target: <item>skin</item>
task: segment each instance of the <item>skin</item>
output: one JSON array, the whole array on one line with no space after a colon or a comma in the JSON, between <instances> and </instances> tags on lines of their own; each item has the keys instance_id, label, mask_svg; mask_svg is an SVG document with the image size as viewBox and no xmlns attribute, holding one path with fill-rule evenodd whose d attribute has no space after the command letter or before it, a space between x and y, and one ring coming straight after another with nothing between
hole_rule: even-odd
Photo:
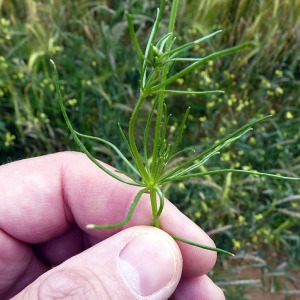
<instances>
[{"instance_id":1,"label":"skin","mask_svg":"<svg viewBox=\"0 0 300 300\"><path fill-rule=\"evenodd\" d=\"M102 224L115 223L124 219L134 197L139 189L117 181L100 170L83 154L73 152L63 152L14 162L0 167L0 299L9 299L54 299L166 299L172 295L172 299L190 299L221 300L225 299L223 293L205 274L211 270L216 260L216 253L179 242L175 242L167 233L173 234L214 247L213 241L196 225L167 200L160 221L162 230L148 226L151 221L151 211L149 195L143 195L130 222L121 228L110 230L93 230L84 228L88 224Z\"/></svg>"}]
</instances>

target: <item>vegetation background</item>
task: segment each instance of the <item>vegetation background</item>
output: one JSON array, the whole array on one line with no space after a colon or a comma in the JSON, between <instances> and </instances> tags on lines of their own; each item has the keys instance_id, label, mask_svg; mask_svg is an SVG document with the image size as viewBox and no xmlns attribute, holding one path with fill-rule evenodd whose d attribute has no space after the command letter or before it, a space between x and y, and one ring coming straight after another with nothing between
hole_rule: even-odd
<instances>
[{"instance_id":1,"label":"vegetation background","mask_svg":"<svg viewBox=\"0 0 300 300\"><path fill-rule=\"evenodd\" d=\"M129 10L133 15L137 32L141 41L146 43L147 35L159 4L158 0L139 1L131 0L118 1L56 0L0 0L0 164L16 160L59 151L76 149L64 122L55 96L52 72L49 59L53 59L59 68L62 91L70 119L78 131L108 139L126 152L117 128L117 120L125 130L138 93L138 73L136 56L129 35L124 12ZM219 29L224 30L220 35L196 47L185 55L200 57L211 52L251 40L256 41L258 46L218 60L205 66L188 77L178 80L177 87L199 90L223 89L226 94L195 97L172 96L169 100L169 108L173 115L173 128L177 125L187 105L192 107L182 146L194 145L200 150L253 118L271 114L275 117L261 125L205 165L208 170L215 167L251 169L300 177L300 0L213 0L209 1L181 0L176 31L178 43L190 41ZM299 299L300 291L299 263L300 243L300 183L267 178L227 174L193 180L168 186L168 196L178 207L212 236L218 246L235 253L235 258L220 257L217 266L210 275L224 290L228 299L268 299L268 295L274 299ZM107 146L87 141L87 148L100 159L118 167L121 163Z\"/></svg>"}]
</instances>

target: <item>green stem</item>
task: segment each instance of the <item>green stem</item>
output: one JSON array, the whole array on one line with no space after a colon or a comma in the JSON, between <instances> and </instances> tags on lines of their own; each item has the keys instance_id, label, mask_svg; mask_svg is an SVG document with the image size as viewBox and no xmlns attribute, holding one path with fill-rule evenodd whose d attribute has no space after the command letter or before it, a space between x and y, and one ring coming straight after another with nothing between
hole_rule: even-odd
<instances>
[{"instance_id":1,"label":"green stem","mask_svg":"<svg viewBox=\"0 0 300 300\"><path fill-rule=\"evenodd\" d=\"M153 174L157 174L157 169L160 163L159 158L159 148L161 145L161 130L163 115L164 103L165 93L163 92L159 94L158 98L157 119L156 117L155 133L153 149L153 155L151 173ZM168 29L168 33L172 36L174 31L177 13L179 0L173 0L172 6L169 25ZM162 74L159 85L163 88L166 86L165 82L167 82L167 77L169 72L169 68L170 68L169 64L165 64L163 68ZM166 43L166 52L170 51L170 47L172 44L172 38L169 38Z\"/></svg>"},{"instance_id":2,"label":"green stem","mask_svg":"<svg viewBox=\"0 0 300 300\"><path fill-rule=\"evenodd\" d=\"M168 29L168 33L173 33L174 31L176 20L178 8L179 0L174 0L172 4L172 7L171 12L169 25ZM169 48L172 42L172 39L168 39L167 46L167 51L171 50Z\"/></svg>"},{"instance_id":3,"label":"green stem","mask_svg":"<svg viewBox=\"0 0 300 300\"><path fill-rule=\"evenodd\" d=\"M155 187L151 187L150 190L150 196L152 212L153 220L151 224L153 226L158 228L160 227L159 223L159 219L157 217L157 192Z\"/></svg>"},{"instance_id":4,"label":"green stem","mask_svg":"<svg viewBox=\"0 0 300 300\"><path fill-rule=\"evenodd\" d=\"M141 74L142 79L140 83L141 85L141 94L135 107L129 122L129 142L132 149L132 152L136 161L137 166L140 172L143 179L147 185L151 185L152 183L149 175L137 148L135 140L134 128L138 113L143 102L148 94L142 94L143 87L143 83L145 79L147 68L147 64L149 59L151 47L157 35L159 26L165 6L167 0L162 0L155 23L150 35L148 43L146 49L143 62L139 62L141 63L140 70L141 68Z\"/></svg>"}]
</instances>

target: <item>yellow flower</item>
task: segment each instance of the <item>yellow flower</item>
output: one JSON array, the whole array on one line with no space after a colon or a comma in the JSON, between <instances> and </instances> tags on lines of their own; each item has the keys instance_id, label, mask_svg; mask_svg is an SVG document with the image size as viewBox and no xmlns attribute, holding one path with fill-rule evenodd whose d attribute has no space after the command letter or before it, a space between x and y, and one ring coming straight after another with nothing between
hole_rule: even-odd
<instances>
[{"instance_id":1,"label":"yellow flower","mask_svg":"<svg viewBox=\"0 0 300 300\"><path fill-rule=\"evenodd\" d=\"M277 93L275 94L282 95L284 94L284 91L281 87L277 87L275 91Z\"/></svg>"},{"instance_id":2,"label":"yellow flower","mask_svg":"<svg viewBox=\"0 0 300 300\"><path fill-rule=\"evenodd\" d=\"M178 185L179 189L182 190L186 189L185 185L183 184L185 183L180 182Z\"/></svg>"},{"instance_id":3,"label":"yellow flower","mask_svg":"<svg viewBox=\"0 0 300 300\"><path fill-rule=\"evenodd\" d=\"M213 102L207 102L206 106L208 107L206 108L211 108L215 106L215 103Z\"/></svg>"},{"instance_id":4,"label":"yellow flower","mask_svg":"<svg viewBox=\"0 0 300 300\"><path fill-rule=\"evenodd\" d=\"M293 119L294 118L293 114L289 111L288 112L287 111L285 115L287 119Z\"/></svg>"},{"instance_id":5,"label":"yellow flower","mask_svg":"<svg viewBox=\"0 0 300 300\"><path fill-rule=\"evenodd\" d=\"M73 98L74 99L69 99L68 102L70 106L73 106L77 104L77 99Z\"/></svg>"},{"instance_id":6,"label":"yellow flower","mask_svg":"<svg viewBox=\"0 0 300 300\"><path fill-rule=\"evenodd\" d=\"M13 145L14 143L15 138L16 140L16 136L10 133L11 132L6 132L5 137L5 141L4 143L5 147L9 147Z\"/></svg>"},{"instance_id":7,"label":"yellow flower","mask_svg":"<svg viewBox=\"0 0 300 300\"><path fill-rule=\"evenodd\" d=\"M233 247L234 250L237 250L241 248L241 242L234 239L232 239Z\"/></svg>"},{"instance_id":8,"label":"yellow flower","mask_svg":"<svg viewBox=\"0 0 300 300\"><path fill-rule=\"evenodd\" d=\"M223 153L221 157L221 160L224 161L230 161L230 153L228 152L224 153Z\"/></svg>"},{"instance_id":9,"label":"yellow flower","mask_svg":"<svg viewBox=\"0 0 300 300\"><path fill-rule=\"evenodd\" d=\"M263 215L262 214L258 214L253 217L256 219L254 220L259 221L263 219Z\"/></svg>"},{"instance_id":10,"label":"yellow flower","mask_svg":"<svg viewBox=\"0 0 300 300\"><path fill-rule=\"evenodd\" d=\"M251 138L250 136L249 143L252 144L256 144L256 138L252 136Z\"/></svg>"},{"instance_id":11,"label":"yellow flower","mask_svg":"<svg viewBox=\"0 0 300 300\"><path fill-rule=\"evenodd\" d=\"M241 166L239 162L237 162L234 164L235 168L240 168L240 166Z\"/></svg>"},{"instance_id":12,"label":"yellow flower","mask_svg":"<svg viewBox=\"0 0 300 300\"><path fill-rule=\"evenodd\" d=\"M179 78L176 80L180 86L181 85L184 83L184 79L183 78Z\"/></svg>"},{"instance_id":13,"label":"yellow flower","mask_svg":"<svg viewBox=\"0 0 300 300\"><path fill-rule=\"evenodd\" d=\"M201 122L205 122L207 119L207 117L205 116L201 117L199 117L199 121Z\"/></svg>"},{"instance_id":14,"label":"yellow flower","mask_svg":"<svg viewBox=\"0 0 300 300\"><path fill-rule=\"evenodd\" d=\"M238 219L238 223L241 225L247 225L247 222L245 221L245 217L241 215L239 215Z\"/></svg>"}]
</instances>

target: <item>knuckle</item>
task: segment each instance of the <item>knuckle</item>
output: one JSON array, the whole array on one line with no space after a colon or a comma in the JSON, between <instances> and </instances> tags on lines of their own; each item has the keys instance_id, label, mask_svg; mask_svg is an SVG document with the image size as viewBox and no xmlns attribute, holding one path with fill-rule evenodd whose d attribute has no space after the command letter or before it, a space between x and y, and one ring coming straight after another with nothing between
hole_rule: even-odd
<instances>
[{"instance_id":1,"label":"knuckle","mask_svg":"<svg viewBox=\"0 0 300 300\"><path fill-rule=\"evenodd\" d=\"M82 272L78 272L75 270L56 270L45 279L41 284L38 289L38 299L48 300L57 299L97 299L97 293L91 281L86 276L82 275Z\"/></svg>"}]
</instances>

